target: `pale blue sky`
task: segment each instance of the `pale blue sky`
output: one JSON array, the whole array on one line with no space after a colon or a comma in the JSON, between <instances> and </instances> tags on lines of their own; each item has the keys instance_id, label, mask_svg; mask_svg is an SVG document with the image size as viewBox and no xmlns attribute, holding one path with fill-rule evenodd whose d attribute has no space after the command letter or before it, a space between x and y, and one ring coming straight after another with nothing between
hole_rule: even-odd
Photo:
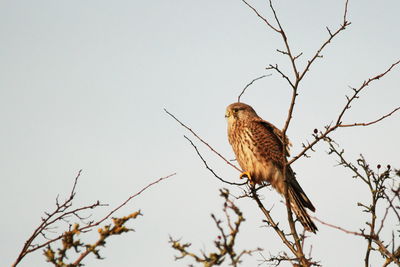
<instances>
[{"instance_id":1,"label":"pale blue sky","mask_svg":"<svg viewBox=\"0 0 400 267\"><path fill-rule=\"evenodd\" d=\"M175 252L168 246L168 234L192 242L194 250L203 249L210 251L217 231L209 215L212 211L221 216L221 200L218 196L218 188L225 187L207 171L183 136L188 133L163 112L164 107L188 124L226 157L234 158L226 137L225 107L236 99L244 85L257 76L269 73L264 67L277 63L287 70L288 60L275 50L283 47L278 35L271 31L240 0L170 1L0 1L0 163L2 218L0 225L2 241L1 266L10 265L44 212L53 209L56 195L64 196L69 191L76 173L83 168L76 205L102 200L113 207L155 179L176 172L176 176L149 190L124 208L118 215L125 215L140 208L144 215L132 224L136 232L110 239L102 254L107 259L97 262L90 256L85 262L86 266L186 266L190 261L174 261ZM364 80L383 71L399 58L400 38L398 34L400 2L395 0L377 2L356 0L349 3L349 20L353 23L323 53L324 57L318 60L301 87L293 121L288 134L294 144L294 155L316 127L320 128L334 120L345 102L344 94L350 94L349 85L356 87ZM294 165L300 183L317 208L316 217L352 230L361 228L365 220L355 202L368 199L367 191L345 170L335 166L335 158L326 155L327 145L320 144L311 159L298 160ZM285 1L275 4L295 53L304 52L302 62L306 61L327 37L326 26L335 29L342 21L344 1ZM381 123L367 128L343 129L333 134L352 160L361 152L374 165L380 163L399 167L398 156L399 113ZM325 266L361 266L364 255L365 241L319 225L320 231L308 241L313 247L313 256ZM345 117L347 123L373 120L399 105L400 70L396 69L385 78L367 89ZM263 118L282 128L285 119L291 91L279 75L274 74L251 87L241 100L254 107ZM241 199L238 203L247 218L239 237L239 248L263 247L265 257L284 248L274 232L261 227L262 216L253 201ZM219 174L233 181L238 181L238 174L200 145L202 153ZM273 208L273 217L283 221L286 215L283 205L275 192L265 190L264 203ZM40 252L26 258L19 266L47 266ZM260 255L244 259L244 266L257 266ZM261 12L270 15L266 1L257 1ZM110 209L105 208L94 213L99 218ZM380 257L376 257L373 265L381 262ZM230 188L236 195L241 191Z\"/></svg>"}]
</instances>

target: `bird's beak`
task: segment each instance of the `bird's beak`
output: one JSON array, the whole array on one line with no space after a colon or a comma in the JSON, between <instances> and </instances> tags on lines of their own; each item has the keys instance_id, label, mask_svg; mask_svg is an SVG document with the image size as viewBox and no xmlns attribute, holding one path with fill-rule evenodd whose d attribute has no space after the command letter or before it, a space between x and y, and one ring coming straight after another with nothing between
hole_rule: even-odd
<instances>
[{"instance_id":1,"label":"bird's beak","mask_svg":"<svg viewBox=\"0 0 400 267\"><path fill-rule=\"evenodd\" d=\"M230 112L227 110L225 114L225 118L228 118L230 116Z\"/></svg>"}]
</instances>

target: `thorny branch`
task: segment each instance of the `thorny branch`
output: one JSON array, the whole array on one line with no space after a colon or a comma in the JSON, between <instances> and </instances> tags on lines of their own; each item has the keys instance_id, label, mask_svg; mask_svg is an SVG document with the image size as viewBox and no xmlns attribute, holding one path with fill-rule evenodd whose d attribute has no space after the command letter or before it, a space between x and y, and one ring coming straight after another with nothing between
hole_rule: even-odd
<instances>
[{"instance_id":1,"label":"thorny branch","mask_svg":"<svg viewBox=\"0 0 400 267\"><path fill-rule=\"evenodd\" d=\"M365 223L370 230L362 229L358 232L350 231L342 228L322 221L316 218L316 220L327 226L334 228L346 233L364 237L367 241L366 251L364 261L366 267L370 267L370 256L372 252L379 251L385 260L384 267L393 262L400 266L400 246L394 248L394 236L391 242L393 246L391 252L380 235L390 210L392 210L394 214L398 215L396 208L399 209L400 199L398 199L398 203L394 204L395 198L399 196L398 191L400 187L399 180L394 180L399 177L398 173L393 171L389 164L384 172L380 172L381 165L376 166L378 171L373 170L362 155L357 161L357 166L344 158L344 150L339 151L331 139L326 138L325 141L328 142L330 149L328 153L336 155L339 159L339 165L349 169L354 173L354 178L359 179L366 185L370 193L372 203L368 204L358 203L358 206L363 207L363 212L370 213L370 219ZM386 200L387 204L385 212L380 221L380 227L378 224L378 218L377 207L381 200ZM388 186L390 181L393 183L392 187ZM400 223L400 219L396 216L399 219L398 224ZM388 195L393 194L393 196Z\"/></svg>"},{"instance_id":2,"label":"thorny branch","mask_svg":"<svg viewBox=\"0 0 400 267\"><path fill-rule=\"evenodd\" d=\"M306 155L306 153L313 148L313 146L328 136L332 132L339 128L349 127L356 126L366 126L371 125L377 123L390 116L400 109L397 108L391 112L385 115L380 118L370 122L365 123L361 122L352 124L343 124L342 120L346 112L350 108L353 101L359 98L359 95L361 91L365 90L366 87L370 85L371 82L378 80L383 77L387 74L396 66L400 63L400 60L391 65L387 70L365 81L357 88L352 88L354 94L350 97L346 96L347 101L342 109L339 114L334 125L330 125L326 126L324 131L317 132L313 136L314 140L304 147L302 151L292 158L287 164L290 165L301 157Z\"/></svg>"},{"instance_id":3,"label":"thorny branch","mask_svg":"<svg viewBox=\"0 0 400 267\"><path fill-rule=\"evenodd\" d=\"M349 0L346 0L345 5L343 19L343 21L339 28L338 28L333 34L327 26L327 30L328 32L330 37L324 42L314 55L308 62L305 68L299 78L300 80L304 78L305 75L309 70L314 61L318 58L322 57L321 53L323 50L332 40L334 38L341 32L346 29L346 27L350 25L352 23L347 20L348 4Z\"/></svg>"},{"instance_id":4,"label":"thorny branch","mask_svg":"<svg viewBox=\"0 0 400 267\"><path fill-rule=\"evenodd\" d=\"M293 243L288 240L283 230L280 229L278 225L273 219L270 214L270 211L267 210L259 198L254 186L251 186L250 188L252 196L252 197L256 202L261 211L262 211L267 219L267 221L268 225L272 227L276 232L281 239L284 244L292 251L292 253L296 255L296 249Z\"/></svg>"},{"instance_id":5,"label":"thorny branch","mask_svg":"<svg viewBox=\"0 0 400 267\"><path fill-rule=\"evenodd\" d=\"M238 266L241 262L241 258L245 255L253 255L251 254L263 250L259 248L251 250L243 250L239 253L235 252L234 248L237 236L239 232L241 224L246 220L240 210L229 197L230 195L229 190L221 188L220 193L224 200L223 211L225 215L225 226L223 226L223 221L218 219L214 214L210 214L219 232L219 234L214 242L217 252L213 252L208 254L202 251L200 255L188 251L188 248L192 245L189 243L182 244L179 240L174 239L170 236L170 244L175 250L179 251L180 255L175 257L176 261L187 256L193 258L196 262L201 263L206 267L209 267L222 264L228 256L231 266ZM232 211L236 218L234 221L231 215Z\"/></svg>"},{"instance_id":6,"label":"thorny branch","mask_svg":"<svg viewBox=\"0 0 400 267\"><path fill-rule=\"evenodd\" d=\"M36 228L31 235L26 241L17 258L12 266L16 266L26 255L35 251L49 244L62 238L62 235L52 239L50 239L41 244L34 244L38 237L42 236L48 239L46 233L56 222L61 221L67 220L70 215L74 215L80 219L77 214L78 211L82 211L95 208L99 206L106 206L98 201L90 205L70 210L72 203L76 193L76 188L78 180L81 176L82 170L80 170L76 176L73 184L72 189L68 197L64 202L60 204L57 196L56 203L56 209L52 212L45 212L46 217L42 217L42 222Z\"/></svg>"},{"instance_id":7,"label":"thorny branch","mask_svg":"<svg viewBox=\"0 0 400 267\"><path fill-rule=\"evenodd\" d=\"M25 256L39 249L46 247L59 240L64 240L63 243L70 239L76 234L89 231L103 222L125 205L133 198L139 195L150 187L162 181L163 180L175 175L175 173L159 179L149 184L135 194L131 196L119 206L114 209L101 219L97 221L84 222L80 212L91 209L94 209L101 206L106 206L108 205L102 204L98 201L93 204L73 209L72 207L74 198L76 194L76 186L83 170L80 170L75 178L71 192L65 202L59 203L58 196L56 200L56 209L52 212L45 212L46 217L42 218L41 224L33 231L32 235L28 238L14 263L13 262L12 267L17 266ZM52 229L56 227L55 224L60 221L64 221L68 223L69 230L53 238L48 238L48 232ZM68 218L72 215L85 225L81 227L77 223L71 224ZM77 247L82 244L78 239L77 243L72 242L69 246L65 247L66 250L72 247L78 248ZM41 242L37 240L39 236L45 237L46 241ZM124 221L124 223L128 220L137 216L131 216ZM51 256L51 252L49 255L45 253L46 257ZM63 253L60 259L64 259ZM79 265L70 265L73 266L80 266Z\"/></svg>"}]
</instances>

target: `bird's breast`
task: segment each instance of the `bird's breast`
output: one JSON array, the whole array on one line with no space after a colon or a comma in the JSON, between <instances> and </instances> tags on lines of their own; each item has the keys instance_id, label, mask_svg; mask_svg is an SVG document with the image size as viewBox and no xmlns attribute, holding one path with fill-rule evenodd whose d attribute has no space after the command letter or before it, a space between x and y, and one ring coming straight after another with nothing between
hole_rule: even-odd
<instances>
[{"instance_id":1,"label":"bird's breast","mask_svg":"<svg viewBox=\"0 0 400 267\"><path fill-rule=\"evenodd\" d=\"M228 130L229 134L229 140L231 144L239 164L243 170L249 172L252 177L253 182L260 183L263 181L269 182L274 186L281 175L278 168L274 165L272 161L264 155L257 145L257 141L252 132L244 125L233 124L230 130Z\"/></svg>"}]
</instances>

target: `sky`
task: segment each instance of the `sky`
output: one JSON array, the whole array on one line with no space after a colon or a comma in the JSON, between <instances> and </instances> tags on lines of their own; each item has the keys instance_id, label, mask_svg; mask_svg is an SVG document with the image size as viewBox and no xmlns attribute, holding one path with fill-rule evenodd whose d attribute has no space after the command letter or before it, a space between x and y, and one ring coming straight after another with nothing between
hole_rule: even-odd
<instances>
[{"instance_id":1,"label":"sky","mask_svg":"<svg viewBox=\"0 0 400 267\"><path fill-rule=\"evenodd\" d=\"M164 112L164 107L194 130L220 153L230 159L235 158L226 137L225 107L236 100L238 95L247 83L260 75L273 74L255 83L246 92L241 101L253 106L260 116L282 129L286 117L292 91L281 77L266 68L269 64L277 64L285 71L290 71L290 61L275 50L284 48L282 40L239 0L169 1L75 1L1 1L0 5L0 166L2 217L0 224L2 244L0 266L9 266L16 258L24 243L39 223L45 211L54 210L56 197L63 199L68 195L78 171L82 169L74 205L86 205L99 200L110 205L93 211L92 218L99 218L154 180L175 173L176 175L154 186L127 204L115 216L123 216L140 209L144 215L129 224L136 231L110 239L102 252L103 260L99 261L90 256L83 262L88 266L187 266L192 260L174 261L175 252L168 243L169 236L191 243L193 252L213 250L213 240L219 234L209 214L223 218L219 188L227 188L237 196L242 192L239 188L222 183L207 170L183 135L190 137L214 170L229 181L239 181L239 173L218 158ZM400 37L398 33L400 3L396 0L372 1L350 0L348 16L352 24L331 43L317 60L300 86L292 122L287 133L293 144L293 156L301 151L303 142L311 140L313 128L322 129L336 118L352 91L349 87L358 87L365 80L384 71L399 58ZM318 210L314 216L353 231L365 227L366 217L356 203L369 200L368 190L347 170L337 166L337 158L327 155L328 145L320 143L309 159L303 158L293 164L299 182ZM328 37L327 27L334 31L343 20L344 1L284 1L276 1L275 6L295 55L304 52L298 61L301 68ZM400 169L398 158L399 113L369 127L340 129L332 134L350 161L362 154L372 166L389 164ZM324 266L359 266L363 264L366 241L317 223L319 232L308 239L305 248ZM389 112L399 105L400 70L398 66L385 77L367 88L354 103L343 119L349 123L371 121ZM262 214L251 199L238 199L236 203L246 218L238 237L238 249L264 248L264 257L286 250L272 229L264 227ZM272 216L284 226L286 213L282 199L273 191L265 189L262 193L265 206L272 209ZM40 251L26 257L19 266L50 266ZM252 1L261 13L271 19L267 1ZM263 256L256 254L252 257L245 257L243 266L258 266ZM89 243L97 238L94 233L81 238ZM382 265L382 259L376 255L371 266ZM387 236L395 222L389 217Z\"/></svg>"}]
</instances>

